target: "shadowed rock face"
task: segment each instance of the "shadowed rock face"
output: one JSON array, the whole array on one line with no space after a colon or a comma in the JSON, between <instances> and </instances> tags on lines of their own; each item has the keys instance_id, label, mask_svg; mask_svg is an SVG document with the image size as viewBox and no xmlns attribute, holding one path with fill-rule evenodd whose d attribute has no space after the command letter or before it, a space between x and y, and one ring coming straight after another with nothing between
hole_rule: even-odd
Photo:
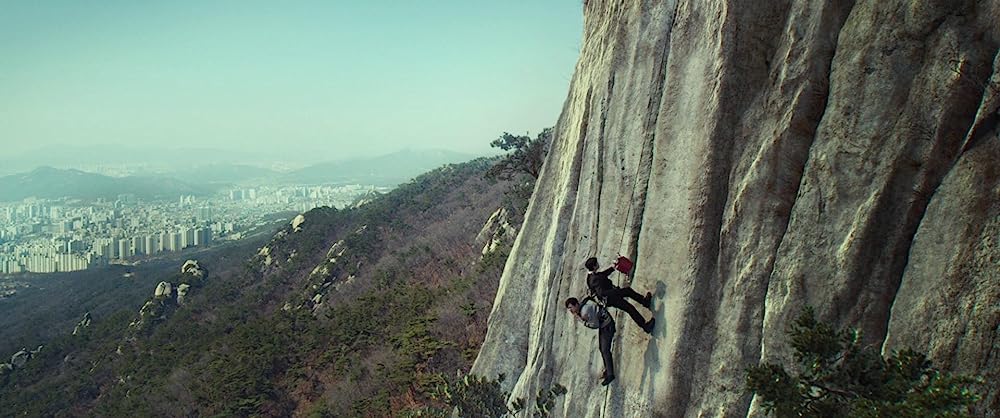
<instances>
[{"instance_id":1,"label":"shadowed rock face","mask_svg":"<svg viewBox=\"0 0 1000 418\"><path fill-rule=\"evenodd\" d=\"M784 332L790 319L806 305L813 305L822 319L862 329L865 340L889 351L908 347L928 351L939 365L997 380L1000 325L1000 171L1000 143L996 130L1000 97L1000 2L952 1L590 1L584 2L585 26L580 58L544 169L500 284L488 333L473 372L491 376L504 372L513 395L530 399L541 388L558 381L570 390L557 404L557 416L753 416L761 412L743 390L743 369L763 359L776 360L788 357ZM632 287L653 293L657 329L648 337L619 313L614 353L619 376L609 389L599 386L600 361L595 333L576 324L561 306L566 297L585 294L583 260L596 255L605 265L619 252L636 260ZM1000 411L997 388L991 388L983 403L985 410Z\"/></svg>"}]
</instances>

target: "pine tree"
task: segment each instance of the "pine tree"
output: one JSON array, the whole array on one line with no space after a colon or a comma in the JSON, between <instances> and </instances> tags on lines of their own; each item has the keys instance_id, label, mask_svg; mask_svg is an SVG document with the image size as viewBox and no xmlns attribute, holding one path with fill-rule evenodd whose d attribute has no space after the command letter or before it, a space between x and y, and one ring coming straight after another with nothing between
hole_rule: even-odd
<instances>
[{"instance_id":1,"label":"pine tree","mask_svg":"<svg viewBox=\"0 0 1000 418\"><path fill-rule=\"evenodd\" d=\"M925 354L907 349L884 358L876 348L862 346L859 332L854 329L837 330L829 325L816 320L813 309L807 307L795 320L788 332L797 363L795 370L789 372L781 365L768 363L747 369L746 389L760 398L765 409L774 417L862 417L866 418L887 417L899 418L936 417L971 417L970 408L979 398L973 388L980 380L973 377L948 373L935 369Z\"/></svg>"}]
</instances>

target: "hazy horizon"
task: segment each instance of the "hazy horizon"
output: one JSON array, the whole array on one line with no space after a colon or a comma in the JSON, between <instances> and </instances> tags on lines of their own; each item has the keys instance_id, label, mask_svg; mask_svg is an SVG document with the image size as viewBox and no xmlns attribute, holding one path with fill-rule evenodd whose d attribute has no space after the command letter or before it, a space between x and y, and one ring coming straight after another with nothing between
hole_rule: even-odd
<instances>
[{"instance_id":1,"label":"hazy horizon","mask_svg":"<svg viewBox=\"0 0 1000 418\"><path fill-rule=\"evenodd\" d=\"M472 154L490 153L488 142L504 131L533 134L557 121L579 50L582 13L579 1L514 4L475 3L448 0L431 4L400 4L396 2L311 2L282 5L263 2L215 3L176 2L159 4L112 2L96 5L64 1L7 4L0 22L0 129L6 159L62 148L155 149L214 149L315 162L385 154L401 149L440 149Z\"/></svg>"}]
</instances>

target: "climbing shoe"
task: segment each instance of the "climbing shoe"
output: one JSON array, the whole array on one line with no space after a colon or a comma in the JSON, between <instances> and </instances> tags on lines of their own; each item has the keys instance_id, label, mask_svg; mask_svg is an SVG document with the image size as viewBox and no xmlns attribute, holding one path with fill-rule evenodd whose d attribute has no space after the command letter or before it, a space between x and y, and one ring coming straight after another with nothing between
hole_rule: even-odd
<instances>
[{"instance_id":1,"label":"climbing shoe","mask_svg":"<svg viewBox=\"0 0 1000 418\"><path fill-rule=\"evenodd\" d=\"M601 384L601 386L606 386L610 383L615 379L615 376L613 375L609 375L611 376L606 376L602 379Z\"/></svg>"},{"instance_id":2,"label":"climbing shoe","mask_svg":"<svg viewBox=\"0 0 1000 418\"><path fill-rule=\"evenodd\" d=\"M652 333L655 321L655 318L651 318L643 327L643 329L647 334L651 334Z\"/></svg>"},{"instance_id":3,"label":"climbing shoe","mask_svg":"<svg viewBox=\"0 0 1000 418\"><path fill-rule=\"evenodd\" d=\"M645 307L646 309L650 309L651 306L652 294L651 292L647 292L645 296L641 302L641 305Z\"/></svg>"}]
</instances>

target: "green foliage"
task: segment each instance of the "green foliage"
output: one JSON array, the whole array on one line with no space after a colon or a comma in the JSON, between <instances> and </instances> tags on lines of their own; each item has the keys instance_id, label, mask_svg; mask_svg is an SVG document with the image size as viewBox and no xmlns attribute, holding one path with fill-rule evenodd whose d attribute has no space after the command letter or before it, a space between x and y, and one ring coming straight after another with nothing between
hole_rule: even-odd
<instances>
[{"instance_id":1,"label":"green foliage","mask_svg":"<svg viewBox=\"0 0 1000 418\"><path fill-rule=\"evenodd\" d=\"M486 171L485 178L493 180L503 180L512 182L504 194L503 205L511 214L513 223L520 223L526 210L542 167L552 139L553 128L546 128L533 139L526 135L516 136L505 132L490 144L493 148L499 148L510 153L501 158Z\"/></svg>"},{"instance_id":2,"label":"green foliage","mask_svg":"<svg viewBox=\"0 0 1000 418\"><path fill-rule=\"evenodd\" d=\"M505 132L497 139L491 142L491 147L499 148L510 153L488 170L486 176L503 180L511 180L516 179L522 175L528 175L535 179L539 176L553 133L553 128L546 128L539 133L536 138L532 140L528 135L516 136Z\"/></svg>"},{"instance_id":3,"label":"green foliage","mask_svg":"<svg viewBox=\"0 0 1000 418\"><path fill-rule=\"evenodd\" d=\"M315 333L310 331L314 321L310 316L295 316L284 314L253 321L237 328L221 339L222 346L211 349L208 363L200 374L195 387L199 404L215 406L212 412L228 416L247 416L257 414L267 405L270 410L290 411L291 407L274 378L288 371L289 367L302 352L315 344Z\"/></svg>"},{"instance_id":4,"label":"green foliage","mask_svg":"<svg viewBox=\"0 0 1000 418\"><path fill-rule=\"evenodd\" d=\"M78 403L91 401L99 396L100 380L107 377L98 371L96 366L105 364L113 357L117 341L98 338L94 336L113 335L119 338L123 336L123 332L134 312L120 311L105 318L96 318L87 332L76 336L65 335L51 341L36 355L31 358L24 368L15 370L7 376L6 381L0 381L0 410L5 412L0 415L41 416L53 416L53 411L68 410ZM91 348L84 352L83 347Z\"/></svg>"},{"instance_id":5,"label":"green foliage","mask_svg":"<svg viewBox=\"0 0 1000 418\"><path fill-rule=\"evenodd\" d=\"M780 365L767 363L747 369L746 388L760 398L765 409L776 417L853 417L866 418L889 417L911 418L926 417L969 417L971 407L979 398L972 388L978 381L972 377L948 374L935 369L925 355L912 350L904 350L884 359L876 348L862 345L859 333L854 329L838 330L816 320L814 311L807 307L795 320L789 330L790 344L795 350L796 369L790 372Z\"/></svg>"},{"instance_id":6,"label":"green foliage","mask_svg":"<svg viewBox=\"0 0 1000 418\"><path fill-rule=\"evenodd\" d=\"M567 389L563 386L557 383L550 388L544 388L539 391L535 404L536 409L533 416L537 418L546 418L550 416L551 412L555 405L556 398L567 393Z\"/></svg>"},{"instance_id":7,"label":"green foliage","mask_svg":"<svg viewBox=\"0 0 1000 418\"><path fill-rule=\"evenodd\" d=\"M512 416L523 409L523 400L517 398L509 406L507 402L511 394L503 390L501 386L506 377L502 373L497 379L491 380L483 376L470 374L463 377L452 380L438 389L439 397L448 405L457 409L459 416L466 417L501 417Z\"/></svg>"},{"instance_id":8,"label":"green foliage","mask_svg":"<svg viewBox=\"0 0 1000 418\"><path fill-rule=\"evenodd\" d=\"M480 274L491 274L499 276L503 271L505 265L510 252L510 245L513 243L503 243L506 245L501 245L495 250L484 254L482 260L477 266L477 272Z\"/></svg>"},{"instance_id":9,"label":"green foliage","mask_svg":"<svg viewBox=\"0 0 1000 418\"><path fill-rule=\"evenodd\" d=\"M523 399L519 397L508 402L511 394L501 388L506 376L501 374L495 379L469 374L463 376L459 374L454 379L447 379L435 388L432 397L444 403L445 407L430 407L410 412L409 416L434 417L445 417L450 415L448 411L454 411L461 417L510 418L524 416L542 418L549 417L555 405L555 399L567 393L566 388L557 383L550 387L539 390L536 400L534 410L529 412Z\"/></svg>"}]
</instances>

